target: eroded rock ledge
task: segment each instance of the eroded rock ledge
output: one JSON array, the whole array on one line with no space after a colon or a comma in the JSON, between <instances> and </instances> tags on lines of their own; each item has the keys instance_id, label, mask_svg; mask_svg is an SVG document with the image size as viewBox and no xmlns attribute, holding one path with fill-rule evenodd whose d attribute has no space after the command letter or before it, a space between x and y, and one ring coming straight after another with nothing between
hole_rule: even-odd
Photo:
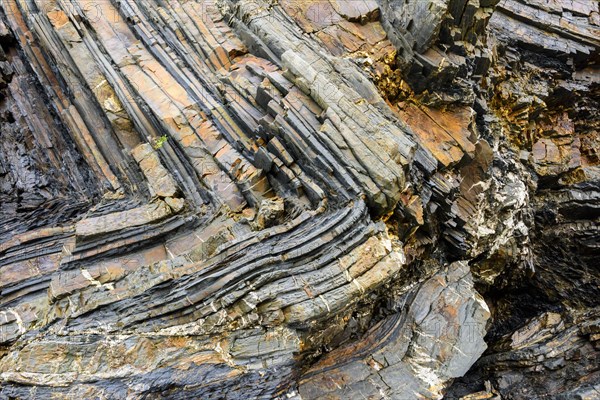
<instances>
[{"instance_id":1,"label":"eroded rock ledge","mask_svg":"<svg viewBox=\"0 0 600 400\"><path fill-rule=\"evenodd\" d=\"M600 134L600 10L597 2L554 0L437 0L177 1L3 0L0 11L0 399L239 399L595 398L600 391L600 262Z\"/></svg>"}]
</instances>

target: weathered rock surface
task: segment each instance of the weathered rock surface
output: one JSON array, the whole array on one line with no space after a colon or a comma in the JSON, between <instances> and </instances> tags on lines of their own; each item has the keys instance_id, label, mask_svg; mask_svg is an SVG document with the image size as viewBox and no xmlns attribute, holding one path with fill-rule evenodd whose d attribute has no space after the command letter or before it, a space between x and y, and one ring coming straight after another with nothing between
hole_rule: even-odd
<instances>
[{"instance_id":1,"label":"weathered rock surface","mask_svg":"<svg viewBox=\"0 0 600 400\"><path fill-rule=\"evenodd\" d=\"M0 399L231 399L596 398L600 390L600 149L600 5L594 1L484 0L359 0L73 1L5 0L0 8Z\"/></svg>"},{"instance_id":2,"label":"weathered rock surface","mask_svg":"<svg viewBox=\"0 0 600 400\"><path fill-rule=\"evenodd\" d=\"M374 326L359 343L337 349L324 357L303 376L300 382L300 393L303 398L326 398L345 399L362 395L366 397L403 398L441 398L446 384L453 378L463 376L476 359L482 354L486 347L483 337L485 333L489 311L484 301L474 289L467 263L456 262L404 295L402 310L386 318Z\"/></svg>"}]
</instances>

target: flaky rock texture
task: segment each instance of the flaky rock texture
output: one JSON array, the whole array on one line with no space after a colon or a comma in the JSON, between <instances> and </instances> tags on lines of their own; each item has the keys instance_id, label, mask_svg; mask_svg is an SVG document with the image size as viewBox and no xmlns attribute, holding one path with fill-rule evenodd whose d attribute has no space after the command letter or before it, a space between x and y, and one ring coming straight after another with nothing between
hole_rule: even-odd
<instances>
[{"instance_id":1,"label":"flaky rock texture","mask_svg":"<svg viewBox=\"0 0 600 400\"><path fill-rule=\"evenodd\" d=\"M592 399L600 397L600 5L593 0L214 0L2 0L0 10L0 399Z\"/></svg>"}]
</instances>

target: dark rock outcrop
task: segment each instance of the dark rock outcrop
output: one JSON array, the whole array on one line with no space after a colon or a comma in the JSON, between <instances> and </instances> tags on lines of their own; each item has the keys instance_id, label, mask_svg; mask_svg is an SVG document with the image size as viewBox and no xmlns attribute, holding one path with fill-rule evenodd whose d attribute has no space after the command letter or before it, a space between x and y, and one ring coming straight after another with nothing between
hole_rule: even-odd
<instances>
[{"instance_id":1,"label":"dark rock outcrop","mask_svg":"<svg viewBox=\"0 0 600 400\"><path fill-rule=\"evenodd\" d=\"M600 390L600 226L600 10L597 2L554 0L362 0L70 1L4 0L0 12L0 399L224 399L253 399L596 398Z\"/></svg>"}]
</instances>

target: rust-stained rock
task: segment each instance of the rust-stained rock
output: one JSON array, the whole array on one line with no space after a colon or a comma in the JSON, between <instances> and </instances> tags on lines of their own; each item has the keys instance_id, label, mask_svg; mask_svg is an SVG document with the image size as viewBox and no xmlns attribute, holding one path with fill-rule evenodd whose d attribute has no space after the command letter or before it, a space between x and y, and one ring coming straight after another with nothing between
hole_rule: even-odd
<instances>
[{"instance_id":1,"label":"rust-stained rock","mask_svg":"<svg viewBox=\"0 0 600 400\"><path fill-rule=\"evenodd\" d=\"M473 110L468 108L449 112L442 112L424 106L420 108L410 103L399 110L400 115L412 129L426 148L430 151L443 166L447 167L457 163L466 155L472 157L475 150L475 144L471 141L474 134L471 129Z\"/></svg>"}]
</instances>

